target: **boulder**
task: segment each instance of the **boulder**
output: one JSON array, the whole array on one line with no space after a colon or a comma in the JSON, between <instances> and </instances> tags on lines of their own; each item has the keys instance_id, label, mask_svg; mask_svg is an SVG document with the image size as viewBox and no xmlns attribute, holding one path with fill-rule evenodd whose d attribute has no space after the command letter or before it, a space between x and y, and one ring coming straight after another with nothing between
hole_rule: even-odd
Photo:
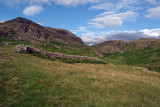
<instances>
[{"instance_id":1,"label":"boulder","mask_svg":"<svg viewBox=\"0 0 160 107\"><path fill-rule=\"evenodd\" d=\"M17 52L24 53L32 53L32 48L31 48L24 44L18 44L20 45L16 45L13 49L12 51L15 53Z\"/></svg>"}]
</instances>

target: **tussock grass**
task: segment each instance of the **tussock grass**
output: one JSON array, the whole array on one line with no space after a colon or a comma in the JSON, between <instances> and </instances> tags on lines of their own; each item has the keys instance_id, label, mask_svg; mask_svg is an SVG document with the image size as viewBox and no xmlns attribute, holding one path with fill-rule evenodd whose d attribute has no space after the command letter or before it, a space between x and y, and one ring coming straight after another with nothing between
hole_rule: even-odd
<instances>
[{"instance_id":1,"label":"tussock grass","mask_svg":"<svg viewBox=\"0 0 160 107\"><path fill-rule=\"evenodd\" d=\"M116 106L142 106L149 107L151 106L156 107L160 106L160 101L159 103L160 95L160 73L154 72L145 72L140 69L136 69L132 66L107 64L106 65L98 64L84 64L80 63L72 64L65 63L58 61L53 61L46 59L41 59L41 58L25 54L16 53L12 53L11 50L14 46L0 46L0 106L4 107L9 106L43 106L50 107L48 106L80 107L93 106L97 107Z\"/></svg>"}]
</instances>

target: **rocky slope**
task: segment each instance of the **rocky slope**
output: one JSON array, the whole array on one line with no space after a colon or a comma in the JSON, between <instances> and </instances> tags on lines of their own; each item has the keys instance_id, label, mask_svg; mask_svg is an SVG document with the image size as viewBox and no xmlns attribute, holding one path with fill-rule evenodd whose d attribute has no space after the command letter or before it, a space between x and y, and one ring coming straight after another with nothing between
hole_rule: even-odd
<instances>
[{"instance_id":1,"label":"rocky slope","mask_svg":"<svg viewBox=\"0 0 160 107\"><path fill-rule=\"evenodd\" d=\"M71 32L64 29L58 29L54 28L44 27L30 20L24 18L18 17L18 18L8 21L5 22L0 24L0 37L10 37L16 40L26 40L33 43L36 43L40 41L57 41L64 44L73 45L82 45L84 44L83 41Z\"/></svg>"},{"instance_id":2,"label":"rocky slope","mask_svg":"<svg viewBox=\"0 0 160 107\"><path fill-rule=\"evenodd\" d=\"M154 48L158 48L160 45L160 41L159 39L151 38L141 38L135 41L126 42L121 40L109 41L102 42L102 43L91 46L91 48L93 48L98 54L103 55L105 53L122 53L126 51L132 50L136 50L143 49L149 47Z\"/></svg>"}]
</instances>

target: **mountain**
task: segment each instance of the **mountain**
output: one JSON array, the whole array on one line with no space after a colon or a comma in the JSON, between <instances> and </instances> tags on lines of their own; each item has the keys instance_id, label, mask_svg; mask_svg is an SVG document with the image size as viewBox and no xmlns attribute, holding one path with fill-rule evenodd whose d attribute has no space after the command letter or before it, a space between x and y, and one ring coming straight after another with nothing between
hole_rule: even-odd
<instances>
[{"instance_id":1,"label":"mountain","mask_svg":"<svg viewBox=\"0 0 160 107\"><path fill-rule=\"evenodd\" d=\"M59 29L55 28L47 27L42 26L30 20L23 18L19 17L17 18L9 21L3 22L5 23L0 23L0 45L2 44L6 44L10 43L12 45L25 44L31 46L31 47L39 49L50 52L58 52L64 54L71 55L75 55L93 57L99 57L94 51L94 50L89 47L90 46L85 45L83 41L78 37L71 32L67 30L63 29Z\"/></svg>"},{"instance_id":2,"label":"mountain","mask_svg":"<svg viewBox=\"0 0 160 107\"><path fill-rule=\"evenodd\" d=\"M132 50L136 50L143 49L148 47L155 48L159 46L160 46L160 41L159 39L151 38L140 38L140 39L133 41L127 42L120 40L106 41L99 44L93 45L90 47L93 48L98 54L102 55L106 53L122 53L126 51Z\"/></svg>"},{"instance_id":3,"label":"mountain","mask_svg":"<svg viewBox=\"0 0 160 107\"><path fill-rule=\"evenodd\" d=\"M10 37L16 40L24 40L29 41L33 43L38 43L38 41L55 41L59 42L63 44L74 45L83 45L84 43L83 41L71 32L67 30L63 29L59 29L47 27L44 27L30 20L24 18L18 17L18 18L8 21L5 22L0 24L0 37Z\"/></svg>"}]
</instances>

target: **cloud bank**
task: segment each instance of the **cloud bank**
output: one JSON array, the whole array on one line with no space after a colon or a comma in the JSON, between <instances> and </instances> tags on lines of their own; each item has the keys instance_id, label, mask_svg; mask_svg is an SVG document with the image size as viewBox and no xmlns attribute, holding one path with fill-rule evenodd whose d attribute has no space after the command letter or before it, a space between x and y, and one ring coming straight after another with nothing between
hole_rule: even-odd
<instances>
[{"instance_id":1,"label":"cloud bank","mask_svg":"<svg viewBox=\"0 0 160 107\"><path fill-rule=\"evenodd\" d=\"M131 41L141 38L160 38L160 28L152 29L146 29L138 31L118 31L114 30L116 31L102 32L93 32L86 29L88 28L82 27L78 27L78 30L74 31L75 34L81 33L81 39L87 44L95 44L110 40L118 40Z\"/></svg>"},{"instance_id":2,"label":"cloud bank","mask_svg":"<svg viewBox=\"0 0 160 107\"><path fill-rule=\"evenodd\" d=\"M0 23L4 23L6 21L0 21Z\"/></svg>"}]
</instances>

